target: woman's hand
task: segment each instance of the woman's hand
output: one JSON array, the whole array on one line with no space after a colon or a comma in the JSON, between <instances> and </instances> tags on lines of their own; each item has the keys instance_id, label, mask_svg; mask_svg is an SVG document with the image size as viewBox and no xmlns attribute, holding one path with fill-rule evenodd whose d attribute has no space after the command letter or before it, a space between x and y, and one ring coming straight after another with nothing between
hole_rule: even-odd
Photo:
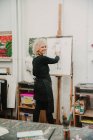
<instances>
[{"instance_id":1,"label":"woman's hand","mask_svg":"<svg viewBox=\"0 0 93 140\"><path fill-rule=\"evenodd\" d=\"M61 52L62 51L55 51L55 55L58 56L60 56Z\"/></svg>"}]
</instances>

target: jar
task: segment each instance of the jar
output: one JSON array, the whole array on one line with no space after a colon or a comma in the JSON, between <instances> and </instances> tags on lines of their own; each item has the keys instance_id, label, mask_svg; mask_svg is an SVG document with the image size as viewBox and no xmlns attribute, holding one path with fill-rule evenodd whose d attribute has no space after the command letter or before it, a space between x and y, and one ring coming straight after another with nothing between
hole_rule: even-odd
<instances>
[{"instance_id":1,"label":"jar","mask_svg":"<svg viewBox=\"0 0 93 140\"><path fill-rule=\"evenodd\" d=\"M69 126L64 127L63 125L63 130L64 140L70 140L70 131Z\"/></svg>"}]
</instances>

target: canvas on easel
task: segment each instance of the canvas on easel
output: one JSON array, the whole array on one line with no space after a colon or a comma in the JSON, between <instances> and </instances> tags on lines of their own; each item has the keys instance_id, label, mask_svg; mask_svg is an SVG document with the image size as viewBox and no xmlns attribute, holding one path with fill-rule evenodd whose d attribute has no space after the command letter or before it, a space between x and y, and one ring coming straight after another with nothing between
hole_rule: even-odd
<instances>
[{"instance_id":1,"label":"canvas on easel","mask_svg":"<svg viewBox=\"0 0 93 140\"><path fill-rule=\"evenodd\" d=\"M68 36L70 37L57 37L59 38L55 37L44 37L45 40L46 38L47 44L47 56L51 57L52 58L56 56L55 53L55 51L60 51L60 59L58 63L53 65L49 65L50 69L50 74L53 75L51 74L58 75L71 75L71 71L72 55L72 36ZM34 42L38 39L40 38L30 38L29 41L29 51L30 55L33 55L32 50ZM41 38L43 38L42 36Z\"/></svg>"},{"instance_id":2,"label":"canvas on easel","mask_svg":"<svg viewBox=\"0 0 93 140\"><path fill-rule=\"evenodd\" d=\"M60 52L60 59L58 63L53 65L50 65L50 74L59 75L71 75L71 71L72 55L72 37L57 37L59 38L55 37L56 38L52 37L54 38L47 38L48 48L47 52L47 56L51 57L55 57L55 50Z\"/></svg>"}]
</instances>

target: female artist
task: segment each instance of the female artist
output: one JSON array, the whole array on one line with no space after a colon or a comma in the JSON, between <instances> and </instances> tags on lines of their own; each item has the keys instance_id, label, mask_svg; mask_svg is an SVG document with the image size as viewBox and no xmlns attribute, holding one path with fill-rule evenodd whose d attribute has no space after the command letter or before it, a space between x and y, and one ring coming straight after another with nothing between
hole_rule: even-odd
<instances>
[{"instance_id":1,"label":"female artist","mask_svg":"<svg viewBox=\"0 0 93 140\"><path fill-rule=\"evenodd\" d=\"M33 46L33 51L36 57L34 58L32 64L33 62L33 74L35 77L35 97L34 97L36 101L36 104L35 109L33 115L33 120L34 122L38 122L39 120L40 110L46 110L46 116L48 123L49 123L53 124L54 122L53 116L52 114L54 111L54 102L52 88L51 78L49 72L49 68L48 64L53 64L58 62L59 60L59 56L57 54L58 53L60 52L56 52L56 56L55 58L50 58L46 56L45 56L47 49L47 44L45 39L40 39L36 40L36 41Z\"/></svg>"}]
</instances>

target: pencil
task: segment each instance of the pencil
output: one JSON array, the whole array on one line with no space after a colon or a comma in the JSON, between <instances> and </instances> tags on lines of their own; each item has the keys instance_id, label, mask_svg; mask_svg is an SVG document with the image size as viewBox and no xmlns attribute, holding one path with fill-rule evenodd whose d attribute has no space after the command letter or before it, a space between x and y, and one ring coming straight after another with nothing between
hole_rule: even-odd
<instances>
[{"instance_id":1,"label":"pencil","mask_svg":"<svg viewBox=\"0 0 93 140\"><path fill-rule=\"evenodd\" d=\"M52 136L55 131L56 128L54 128L51 134L48 139L49 140L50 140Z\"/></svg>"}]
</instances>

